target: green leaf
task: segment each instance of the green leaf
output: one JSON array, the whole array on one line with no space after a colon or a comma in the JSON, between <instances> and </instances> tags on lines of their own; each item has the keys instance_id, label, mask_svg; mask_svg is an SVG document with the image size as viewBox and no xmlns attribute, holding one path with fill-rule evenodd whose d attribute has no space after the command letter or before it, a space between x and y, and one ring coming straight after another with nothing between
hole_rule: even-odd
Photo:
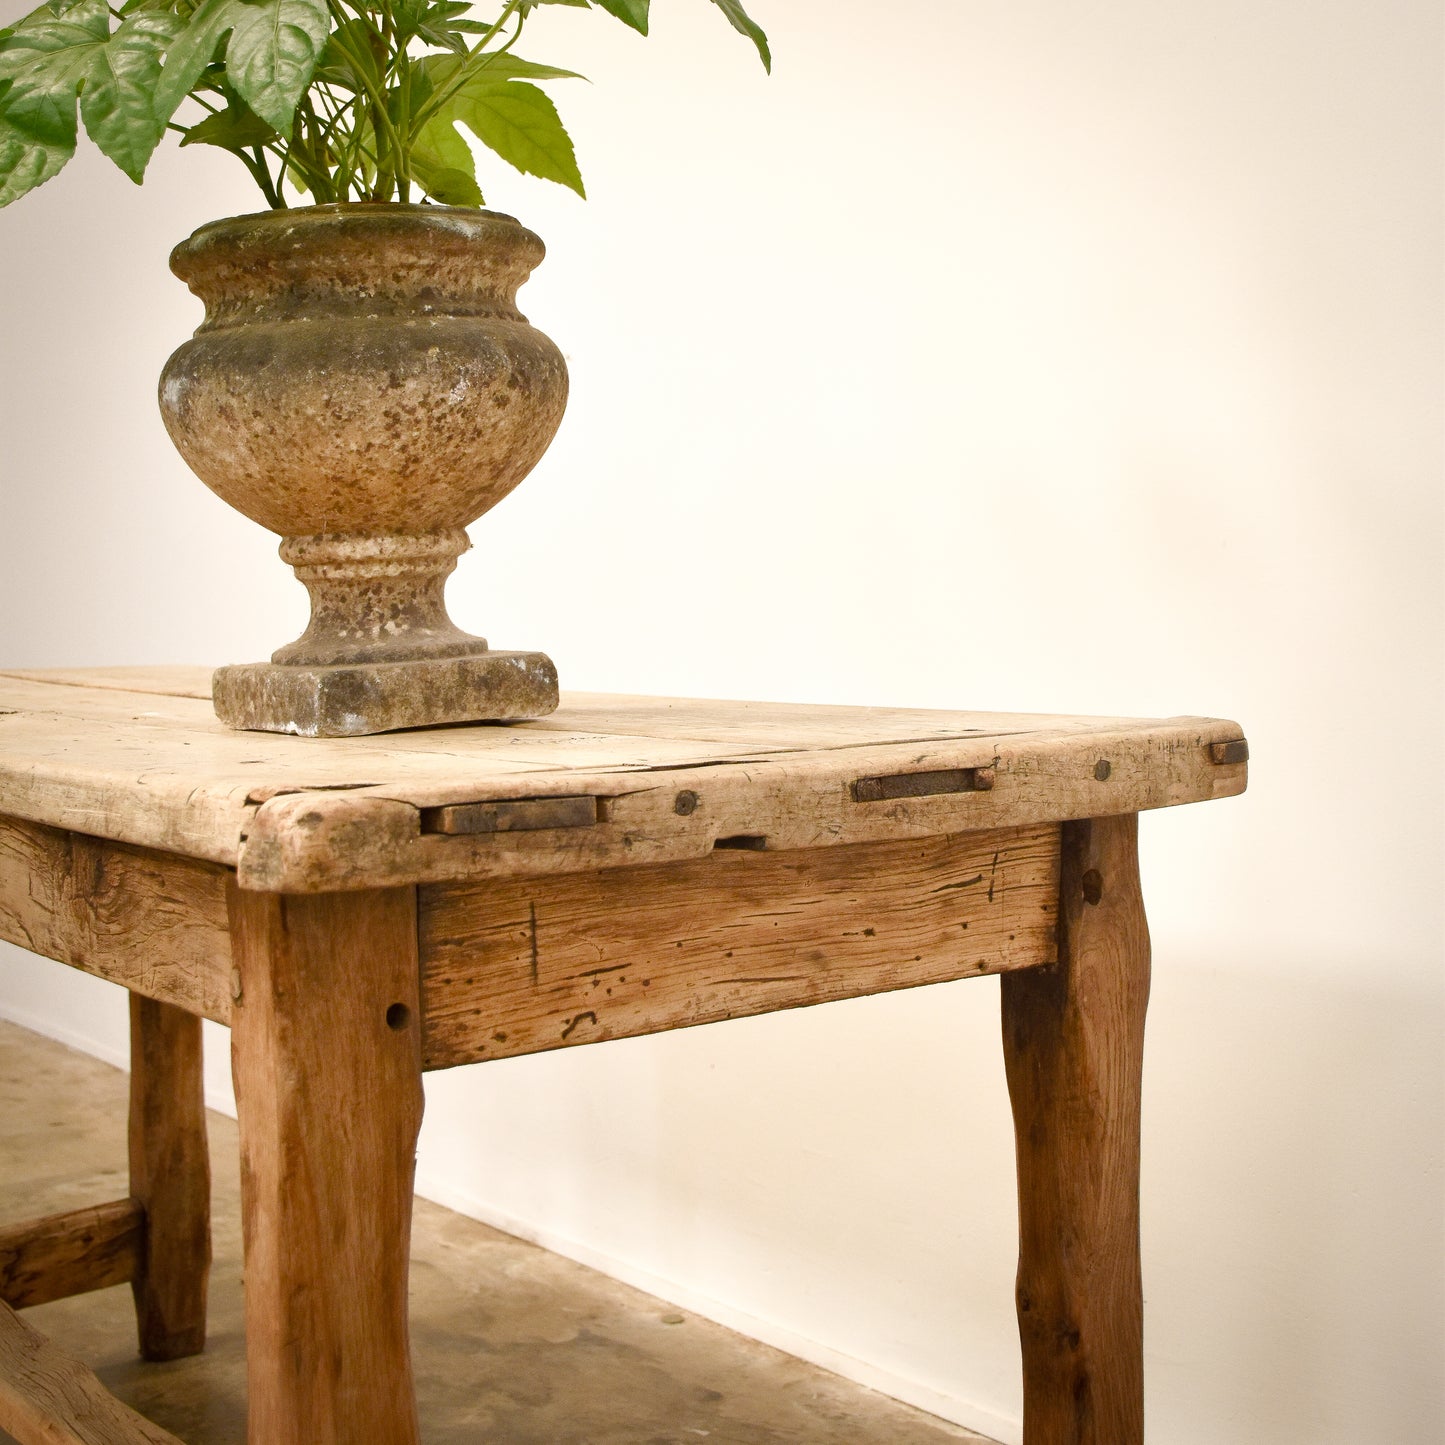
<instances>
[{"instance_id":1,"label":"green leaf","mask_svg":"<svg viewBox=\"0 0 1445 1445\"><path fill-rule=\"evenodd\" d=\"M472 8L462 0L441 0L440 4L428 0L392 0L390 13L393 30L393 44L398 52L404 50L410 38L417 37L428 43L461 55L466 53L466 43L456 32L459 20ZM472 21L479 32L486 33L491 27Z\"/></svg>"},{"instance_id":2,"label":"green leaf","mask_svg":"<svg viewBox=\"0 0 1445 1445\"><path fill-rule=\"evenodd\" d=\"M20 21L0 44L0 79L13 82L6 96L7 106L23 96L48 95L58 100L68 94L72 105L99 49L110 41L109 15L105 0L79 0L59 16L47 4Z\"/></svg>"},{"instance_id":3,"label":"green leaf","mask_svg":"<svg viewBox=\"0 0 1445 1445\"><path fill-rule=\"evenodd\" d=\"M464 171L475 177L474 157L469 145L457 131L453 121L436 117L421 128L411 146L411 156L432 170L453 169Z\"/></svg>"},{"instance_id":4,"label":"green leaf","mask_svg":"<svg viewBox=\"0 0 1445 1445\"><path fill-rule=\"evenodd\" d=\"M482 193L474 176L455 168L424 169L417 165L415 174L423 189L431 198L442 204L475 209L481 208L484 203Z\"/></svg>"},{"instance_id":5,"label":"green leaf","mask_svg":"<svg viewBox=\"0 0 1445 1445\"><path fill-rule=\"evenodd\" d=\"M326 0L204 0L170 48L155 93L156 118L167 122L200 79L227 37L225 61L227 81L251 108L284 136L290 133L297 106L310 83L327 40L329 16Z\"/></svg>"},{"instance_id":6,"label":"green leaf","mask_svg":"<svg viewBox=\"0 0 1445 1445\"><path fill-rule=\"evenodd\" d=\"M364 90L366 81L379 92L383 87L383 77L371 47L371 31L366 22L354 18L337 27L328 38L317 67L316 78L357 91Z\"/></svg>"},{"instance_id":7,"label":"green leaf","mask_svg":"<svg viewBox=\"0 0 1445 1445\"><path fill-rule=\"evenodd\" d=\"M176 15L160 13L137 14L124 20L113 36L110 32L110 16L105 0L68 0L44 6L20 22L0 43L0 79L7 83L3 106L12 131L32 138L26 145L11 136L7 149L13 175L59 167L56 158L67 145L73 150L77 96L87 130L103 152L137 183L162 135L164 126L154 117L151 96L160 73L160 55L183 24Z\"/></svg>"},{"instance_id":8,"label":"green leaf","mask_svg":"<svg viewBox=\"0 0 1445 1445\"><path fill-rule=\"evenodd\" d=\"M277 139L277 130L248 109L220 111L210 115L186 131L180 143L182 147L194 144L210 144L234 152L268 144Z\"/></svg>"},{"instance_id":9,"label":"green leaf","mask_svg":"<svg viewBox=\"0 0 1445 1445\"><path fill-rule=\"evenodd\" d=\"M51 178L60 171L75 151L77 132L74 102L68 108L56 106L47 98L19 102L12 108L7 94L0 102L0 207L7 205Z\"/></svg>"},{"instance_id":10,"label":"green leaf","mask_svg":"<svg viewBox=\"0 0 1445 1445\"><path fill-rule=\"evenodd\" d=\"M436 48L448 50L459 56L465 56L468 51L467 43L461 34L436 28L429 23L423 21L414 32L417 37Z\"/></svg>"},{"instance_id":11,"label":"green leaf","mask_svg":"<svg viewBox=\"0 0 1445 1445\"><path fill-rule=\"evenodd\" d=\"M234 23L233 10L241 8L238 0L205 0L192 14L185 28L170 46L155 90L154 109L157 122L167 123L198 82Z\"/></svg>"},{"instance_id":12,"label":"green leaf","mask_svg":"<svg viewBox=\"0 0 1445 1445\"><path fill-rule=\"evenodd\" d=\"M226 54L227 79L255 113L284 135L290 135L297 106L308 88L329 32L329 13L326 0L262 0L258 3L235 3L233 27Z\"/></svg>"},{"instance_id":13,"label":"green leaf","mask_svg":"<svg viewBox=\"0 0 1445 1445\"><path fill-rule=\"evenodd\" d=\"M563 184L586 198L572 143L549 96L535 86L523 81L494 81L485 74L466 83L447 108L487 146L519 171Z\"/></svg>"},{"instance_id":14,"label":"green leaf","mask_svg":"<svg viewBox=\"0 0 1445 1445\"><path fill-rule=\"evenodd\" d=\"M446 204L478 208L485 202L475 176L475 158L469 145L457 131L452 120L437 116L426 123L417 134L410 151L413 174L426 193L436 200Z\"/></svg>"},{"instance_id":15,"label":"green leaf","mask_svg":"<svg viewBox=\"0 0 1445 1445\"><path fill-rule=\"evenodd\" d=\"M149 160L164 134L164 122L156 120L152 99L161 70L161 54L182 26L179 17L171 14L141 12L126 19L95 58L80 94L80 112L89 136L110 159L135 182L140 183Z\"/></svg>"},{"instance_id":16,"label":"green leaf","mask_svg":"<svg viewBox=\"0 0 1445 1445\"><path fill-rule=\"evenodd\" d=\"M595 5L645 36L648 32L650 0L592 0Z\"/></svg>"},{"instance_id":17,"label":"green leaf","mask_svg":"<svg viewBox=\"0 0 1445 1445\"><path fill-rule=\"evenodd\" d=\"M764 32L746 13L739 0L712 0L729 20L735 30L752 40L767 72L771 74L771 56L767 38Z\"/></svg>"},{"instance_id":18,"label":"green leaf","mask_svg":"<svg viewBox=\"0 0 1445 1445\"><path fill-rule=\"evenodd\" d=\"M391 0L389 11L394 34L399 45L416 32L418 27L426 19L431 8L428 0Z\"/></svg>"},{"instance_id":19,"label":"green leaf","mask_svg":"<svg viewBox=\"0 0 1445 1445\"><path fill-rule=\"evenodd\" d=\"M484 56L478 75L488 80L512 79L545 80L573 78L587 79L577 72L528 61L509 52L493 52Z\"/></svg>"}]
</instances>

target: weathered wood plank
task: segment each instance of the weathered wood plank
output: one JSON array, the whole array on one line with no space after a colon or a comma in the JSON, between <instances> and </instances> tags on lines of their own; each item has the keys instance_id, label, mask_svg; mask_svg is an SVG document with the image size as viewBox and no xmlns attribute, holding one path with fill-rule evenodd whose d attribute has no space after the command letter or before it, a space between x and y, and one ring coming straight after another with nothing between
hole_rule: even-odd
<instances>
[{"instance_id":1,"label":"weathered wood plank","mask_svg":"<svg viewBox=\"0 0 1445 1445\"><path fill-rule=\"evenodd\" d=\"M0 678L11 678L54 685L117 690L166 696L190 697L210 703L212 668L183 665L145 665L75 669L0 669Z\"/></svg>"},{"instance_id":2,"label":"weathered wood plank","mask_svg":"<svg viewBox=\"0 0 1445 1445\"><path fill-rule=\"evenodd\" d=\"M215 865L0 816L0 939L125 986L134 992L225 1023L230 1013L230 955L225 898L227 870Z\"/></svg>"},{"instance_id":3,"label":"weathered wood plank","mask_svg":"<svg viewBox=\"0 0 1445 1445\"><path fill-rule=\"evenodd\" d=\"M249 894L233 887L230 900L242 989L233 1013L232 1044L241 1142L249 1445L351 1445L363 1441L416 1445L418 1434L407 1323L408 1255L416 1142L422 1114L416 903L414 889L302 898Z\"/></svg>"},{"instance_id":4,"label":"weathered wood plank","mask_svg":"<svg viewBox=\"0 0 1445 1445\"><path fill-rule=\"evenodd\" d=\"M1082 730L1125 725L1129 719L1018 713L683 698L564 692L558 712L527 725L534 730L582 730L660 738L685 737L787 749L806 749L936 741L971 736L999 736L1036 731L1065 724Z\"/></svg>"},{"instance_id":5,"label":"weathered wood plank","mask_svg":"<svg viewBox=\"0 0 1445 1445\"><path fill-rule=\"evenodd\" d=\"M647 864L705 855L719 836L762 833L774 849L814 847L1116 814L1231 795L1244 790L1247 774L1237 724L1209 719L1129 720L568 695L557 715L538 723L433 729L373 738L312 740L230 732L215 720L199 691L201 679L135 678L151 692L125 690L125 678L68 673L55 680L0 675L0 814L238 867L243 886L258 891L322 891ZM562 797L597 800L599 822L561 841L555 828L452 837L425 829L418 814L451 808L483 810ZM907 778L927 773L971 775L975 790L943 793ZM365 860L348 857L335 843L362 830L369 838ZM684 814L673 803L686 789L701 805Z\"/></svg>"},{"instance_id":6,"label":"weathered wood plank","mask_svg":"<svg viewBox=\"0 0 1445 1445\"><path fill-rule=\"evenodd\" d=\"M204 728L215 726L207 702L119 692L111 689L52 685L0 675L0 813L84 833L233 864L237 840L249 811L246 766L229 769L234 777L204 775L214 750ZM168 720L175 706L187 710L184 718ZM238 751L237 760L259 754Z\"/></svg>"},{"instance_id":7,"label":"weathered wood plank","mask_svg":"<svg viewBox=\"0 0 1445 1445\"><path fill-rule=\"evenodd\" d=\"M468 879L536 876L661 863L708 855L719 837L761 835L774 852L953 833L1124 813L1238 792L1245 786L1246 764L1220 766L1211 759L1210 744L1217 730L1237 730L1233 723L1185 720L1140 731L953 740L909 746L858 747L741 760L702 768L671 768L619 774L558 773L550 779L559 794L593 790L601 802L595 826L455 836L424 833L421 814L438 796L418 786L274 798L259 807L240 853L237 872L243 887L260 891L310 892ZM852 785L860 779L955 770L989 769L991 788L858 802ZM497 796L541 789L538 775L492 788ZM492 781L479 774L461 786L480 792Z\"/></svg>"},{"instance_id":8,"label":"weathered wood plank","mask_svg":"<svg viewBox=\"0 0 1445 1445\"><path fill-rule=\"evenodd\" d=\"M201 1018L133 992L130 998L131 1067L128 1136L130 1189L145 1211L144 1248L132 1282L141 1356L149 1360L170 1360L199 1353L205 1346L207 1293L210 1261L210 1174L203 1087Z\"/></svg>"},{"instance_id":9,"label":"weathered wood plank","mask_svg":"<svg viewBox=\"0 0 1445 1445\"><path fill-rule=\"evenodd\" d=\"M1021 1220L1017 1304L1024 1363L1024 1434L1026 1445L1143 1445L1142 1297L1139 1254L1140 1105L1144 1027L1150 977L1150 947L1138 877L1137 819L1122 817L1071 823L1063 827L1060 894L1060 957L1057 967L1007 974L1002 983L1004 1054L1015 1122Z\"/></svg>"},{"instance_id":10,"label":"weathered wood plank","mask_svg":"<svg viewBox=\"0 0 1445 1445\"><path fill-rule=\"evenodd\" d=\"M60 1351L0 1302L0 1427L22 1445L184 1445L179 1439L130 1410L105 1389L90 1369Z\"/></svg>"},{"instance_id":11,"label":"weathered wood plank","mask_svg":"<svg viewBox=\"0 0 1445 1445\"><path fill-rule=\"evenodd\" d=\"M17 1310L128 1282L135 1274L143 1240L144 1210L136 1199L125 1199L0 1228L0 1301Z\"/></svg>"},{"instance_id":12,"label":"weathered wood plank","mask_svg":"<svg viewBox=\"0 0 1445 1445\"><path fill-rule=\"evenodd\" d=\"M729 849L685 862L572 876L424 888L420 894L425 1063L428 1069L622 1037L1043 963L1055 957L1058 829L1042 824L1028 829L784 853Z\"/></svg>"},{"instance_id":13,"label":"weathered wood plank","mask_svg":"<svg viewBox=\"0 0 1445 1445\"><path fill-rule=\"evenodd\" d=\"M772 743L668 734L660 737L565 726L537 729L530 723L418 729L358 738L310 739L228 729L216 719L208 701L173 694L133 693L112 687L86 688L74 684L58 685L0 673L0 705L10 709L3 737L25 736L28 722L44 718L48 729L67 722L91 727L125 725L122 733L110 733L107 748L117 748L133 735L154 747L179 732L187 734L188 746L201 749L197 757L218 769L254 768L259 792L266 793L269 773L280 770L287 787L309 777L320 787L342 767L342 781L353 782L381 769L380 776L404 779L410 775L455 774L459 757L474 757L501 773L549 766L565 755L567 767L642 767L711 760L776 751ZM791 747L807 745L796 738Z\"/></svg>"},{"instance_id":14,"label":"weathered wood plank","mask_svg":"<svg viewBox=\"0 0 1445 1445\"><path fill-rule=\"evenodd\" d=\"M1068 721L1082 727L1128 724L1129 719L1085 717L1062 719L1050 715L1003 712L956 712L951 710L638 696L565 691L559 708L552 716L500 730L511 740L534 732L705 741L764 748L815 748L885 742L910 742L977 734L997 735L1038 730L1040 726ZM185 665L80 669L0 669L0 681L11 679L43 686L132 693L134 698L109 704L121 716L148 709L153 717L207 720L210 714L184 703L173 706L157 699L180 698L210 702L212 669ZM438 729L384 740L412 742L423 749L445 747L432 739L454 736L456 729ZM96 703L73 693L69 698L51 695L51 706L91 713Z\"/></svg>"}]
</instances>

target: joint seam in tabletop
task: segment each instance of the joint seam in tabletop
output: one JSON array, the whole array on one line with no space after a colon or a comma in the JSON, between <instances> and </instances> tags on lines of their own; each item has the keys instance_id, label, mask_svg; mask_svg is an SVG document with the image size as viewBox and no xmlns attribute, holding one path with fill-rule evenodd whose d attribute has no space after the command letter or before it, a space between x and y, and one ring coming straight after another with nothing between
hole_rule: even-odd
<instances>
[{"instance_id":1,"label":"joint seam in tabletop","mask_svg":"<svg viewBox=\"0 0 1445 1445\"><path fill-rule=\"evenodd\" d=\"M1114 815L1242 792L1247 778L1245 764L1217 765L1209 758L1210 732L1234 729L1224 723L1179 739L1108 734L1045 764L1030 754L1005 747L973 754L972 767L992 766L995 786L987 790L858 804L849 794L858 768L838 769L833 754L807 754L803 768L793 758L753 760L729 772L671 771L667 782L618 793L616 772L553 775L570 797L591 790L611 805L592 829L453 835L423 833L420 809L435 804L379 787L324 796L305 792L267 801L257 812L237 861L241 886L254 891L314 892L486 876L519 876L655 863L705 855L721 838L754 835L778 851L906 836L925 837L1034 822ZM904 762L887 747L869 752L865 766L900 768ZM685 791L706 804L678 817L672 800ZM1096 755L1110 754L1115 760L1102 777ZM474 790L452 801L479 802Z\"/></svg>"},{"instance_id":2,"label":"joint seam in tabletop","mask_svg":"<svg viewBox=\"0 0 1445 1445\"><path fill-rule=\"evenodd\" d=\"M1206 757L1212 745L1240 741L1238 725L1214 718L1152 720L943 713L931 732L918 712L577 695L574 712L514 728L453 729L328 743L228 732L216 723L199 691L161 678L166 693L123 691L126 678L73 674L53 679L0 673L0 700L22 706L0 720L0 813L236 867L244 888L313 892L477 876L513 876L643 864L704 855L719 838L751 837L774 851L1119 813L1243 792L1247 766ZM421 809L585 794L598 800L599 827L564 843L544 829L478 838L428 836L419 822ZM995 768L993 793L850 804L843 796L860 778ZM63 713L26 713L25 704L63 694L71 699ZM674 812L670 790L695 792L701 805L686 818ZM164 726L136 714L148 700L175 705ZM313 849L296 829L314 811L324 822ZM359 854L349 859L334 833L342 827Z\"/></svg>"}]
</instances>

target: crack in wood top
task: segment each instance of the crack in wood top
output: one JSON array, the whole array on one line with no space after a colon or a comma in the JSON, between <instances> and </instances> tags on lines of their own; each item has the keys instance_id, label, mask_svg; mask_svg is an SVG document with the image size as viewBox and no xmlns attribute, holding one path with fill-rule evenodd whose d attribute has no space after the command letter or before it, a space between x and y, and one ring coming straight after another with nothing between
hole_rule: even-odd
<instances>
[{"instance_id":1,"label":"crack in wood top","mask_svg":"<svg viewBox=\"0 0 1445 1445\"><path fill-rule=\"evenodd\" d=\"M310 892L487 877L541 875L705 857L722 839L755 838L770 850L809 848L1111 815L1238 794L1248 780L1238 724L1211 718L1131 719L824 706L572 694L552 718L513 726L477 725L350 739L318 740L229 731L210 712L204 669L0 670L0 814L236 867L245 889ZM596 825L448 834L427 831L422 820L448 808L505 809L521 800L593 799ZM859 781L928 773L993 777L994 787L854 802ZM686 813L674 806L684 792L695 800Z\"/></svg>"}]
</instances>

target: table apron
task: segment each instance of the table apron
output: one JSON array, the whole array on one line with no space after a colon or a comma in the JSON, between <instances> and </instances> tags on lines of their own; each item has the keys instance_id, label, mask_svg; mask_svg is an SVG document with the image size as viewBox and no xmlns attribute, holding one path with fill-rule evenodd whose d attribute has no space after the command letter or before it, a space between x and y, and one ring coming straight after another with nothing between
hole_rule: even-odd
<instances>
[{"instance_id":1,"label":"table apron","mask_svg":"<svg viewBox=\"0 0 1445 1445\"><path fill-rule=\"evenodd\" d=\"M1016 828L779 852L724 847L701 859L577 874L422 886L417 890L424 1068L433 1069L648 1033L955 979L1050 964L1056 960L1060 826L1037 824ZM0 939L223 1024L229 1024L235 983L226 902L228 868L0 816Z\"/></svg>"},{"instance_id":2,"label":"table apron","mask_svg":"<svg viewBox=\"0 0 1445 1445\"><path fill-rule=\"evenodd\" d=\"M425 1067L432 1069L653 1032L960 978L1055 962L1060 828L1052 823L933 837L779 852L724 848L700 859L574 875L423 886L419 891Z\"/></svg>"},{"instance_id":3,"label":"table apron","mask_svg":"<svg viewBox=\"0 0 1445 1445\"><path fill-rule=\"evenodd\" d=\"M219 865L0 816L0 939L118 984L134 992L226 1024L229 1020L231 963L225 887L231 871Z\"/></svg>"}]
</instances>

